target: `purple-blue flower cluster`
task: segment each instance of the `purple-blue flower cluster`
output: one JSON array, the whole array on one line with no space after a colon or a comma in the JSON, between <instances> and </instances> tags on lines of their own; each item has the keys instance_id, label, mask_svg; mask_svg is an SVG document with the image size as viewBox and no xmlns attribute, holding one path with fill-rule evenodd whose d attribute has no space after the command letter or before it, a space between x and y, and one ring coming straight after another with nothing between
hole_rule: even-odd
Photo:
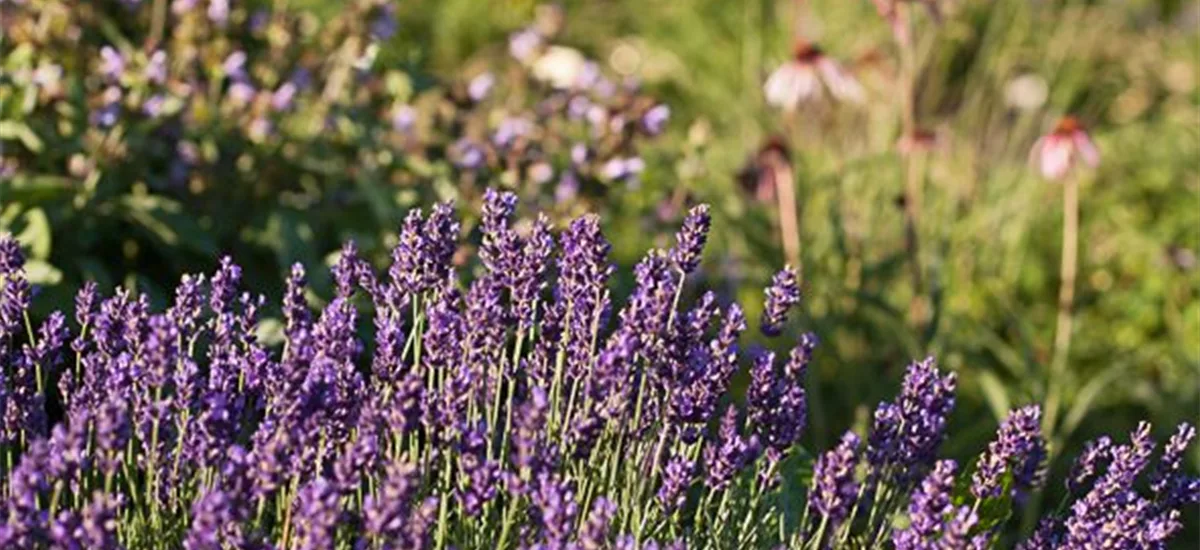
<instances>
[{"instance_id":1,"label":"purple-blue flower cluster","mask_svg":"<svg viewBox=\"0 0 1200 550\"><path fill-rule=\"evenodd\" d=\"M1047 454L1035 405L1013 411L977 463L969 490L955 491L956 464L937 457L954 402L955 378L928 359L909 366L899 397L880 406L865 438L851 431L811 463L802 448L808 414L807 374L817 351L817 336L803 332L783 362L767 349L743 355L739 342L747 323L740 307L711 292L683 301L683 286L699 260L709 227L706 207L693 208L672 252L653 250L634 268L636 287L618 308L608 282L614 270L597 217L579 217L556 236L548 219L519 223L515 195L489 190L478 229L480 265L468 283L453 261L465 231L450 203L406 217L387 269L378 270L349 242L331 264L332 296L313 310L303 267L289 269L278 309L284 342L272 346L258 336L271 310L264 297L252 294L239 266L226 256L211 274L184 276L165 312L156 312L149 297L124 288L104 296L94 283L79 290L73 317L55 311L34 324L22 250L12 237L0 237L0 434L0 546L7 548L534 548L557 549L821 546L893 543L897 548L980 548L996 540L998 509L1040 485ZM1145 425L1122 447L1104 439L1088 446L1067 483L1076 500L1065 517L1050 517L1026 545L1037 549L1058 541L1072 548L1160 546L1181 528L1180 507L1197 502L1200 482L1184 473L1182 456L1196 431L1183 424L1168 442L1144 497L1133 489L1155 446ZM779 328L799 295L787 269L767 296L769 324ZM811 464L803 497L787 491L802 464ZM744 399L735 394L735 374L749 370Z\"/></svg>"}]
</instances>

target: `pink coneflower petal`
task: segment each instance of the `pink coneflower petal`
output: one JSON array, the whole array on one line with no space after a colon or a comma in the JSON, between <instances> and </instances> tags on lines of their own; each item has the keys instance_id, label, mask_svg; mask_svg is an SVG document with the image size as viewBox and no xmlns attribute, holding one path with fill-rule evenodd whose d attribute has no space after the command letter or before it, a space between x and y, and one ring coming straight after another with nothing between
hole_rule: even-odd
<instances>
[{"instance_id":1,"label":"pink coneflower petal","mask_svg":"<svg viewBox=\"0 0 1200 550\"><path fill-rule=\"evenodd\" d=\"M1072 136L1075 148L1083 162L1092 167L1098 166L1100 159L1100 153L1091 138L1083 131L1075 131Z\"/></svg>"},{"instance_id":2,"label":"pink coneflower petal","mask_svg":"<svg viewBox=\"0 0 1200 550\"><path fill-rule=\"evenodd\" d=\"M1057 180L1065 176L1071 166L1071 143L1058 136L1051 136L1043 138L1039 161L1042 174L1048 179Z\"/></svg>"},{"instance_id":3,"label":"pink coneflower petal","mask_svg":"<svg viewBox=\"0 0 1200 550\"><path fill-rule=\"evenodd\" d=\"M838 100L855 103L862 103L865 99L865 93L862 87L854 77L845 70L842 66L832 59L823 56L816 63L817 68L833 96Z\"/></svg>"},{"instance_id":4,"label":"pink coneflower petal","mask_svg":"<svg viewBox=\"0 0 1200 550\"><path fill-rule=\"evenodd\" d=\"M773 72L768 78L764 85L763 89L765 98L768 104L785 109L790 109L794 108L797 98L793 92L794 87L792 84L792 73L789 69L788 63Z\"/></svg>"}]
</instances>

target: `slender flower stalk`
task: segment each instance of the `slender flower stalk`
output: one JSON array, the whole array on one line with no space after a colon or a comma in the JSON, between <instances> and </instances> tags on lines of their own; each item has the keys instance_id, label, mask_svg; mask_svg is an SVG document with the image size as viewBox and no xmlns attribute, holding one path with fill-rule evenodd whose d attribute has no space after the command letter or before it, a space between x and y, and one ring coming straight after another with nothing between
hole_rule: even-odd
<instances>
[{"instance_id":1,"label":"slender flower stalk","mask_svg":"<svg viewBox=\"0 0 1200 550\"><path fill-rule=\"evenodd\" d=\"M1048 433L1056 434L1058 417L1062 404L1066 372L1069 362L1070 346L1074 329L1075 290L1078 265L1079 218L1079 178L1073 169L1078 159L1093 167L1099 164L1099 154L1089 135L1076 118L1068 116L1062 119L1052 133L1039 139L1032 149L1031 156L1039 164L1042 175L1048 179L1063 182L1063 223L1060 274L1055 333L1046 400L1044 425Z\"/></svg>"}]
</instances>

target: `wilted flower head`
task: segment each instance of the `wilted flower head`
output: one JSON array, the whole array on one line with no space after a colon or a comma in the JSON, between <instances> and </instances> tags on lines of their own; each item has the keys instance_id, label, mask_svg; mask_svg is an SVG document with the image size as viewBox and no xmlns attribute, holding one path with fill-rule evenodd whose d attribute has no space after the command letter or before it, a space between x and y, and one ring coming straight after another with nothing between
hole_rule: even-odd
<instances>
[{"instance_id":1,"label":"wilted flower head","mask_svg":"<svg viewBox=\"0 0 1200 550\"><path fill-rule=\"evenodd\" d=\"M1031 159L1045 179L1060 180L1071 172L1080 161L1091 167L1097 167L1101 158L1099 152L1087 131L1076 117L1068 116L1061 119L1052 132L1038 139L1031 150Z\"/></svg>"},{"instance_id":2,"label":"wilted flower head","mask_svg":"<svg viewBox=\"0 0 1200 550\"><path fill-rule=\"evenodd\" d=\"M790 111L796 109L800 104L818 99L821 95L822 83L835 100L853 103L861 103L865 98L865 92L855 77L851 74L837 61L829 57L815 44L801 42L796 47L793 58L776 69L768 78L763 89L767 104Z\"/></svg>"}]
</instances>

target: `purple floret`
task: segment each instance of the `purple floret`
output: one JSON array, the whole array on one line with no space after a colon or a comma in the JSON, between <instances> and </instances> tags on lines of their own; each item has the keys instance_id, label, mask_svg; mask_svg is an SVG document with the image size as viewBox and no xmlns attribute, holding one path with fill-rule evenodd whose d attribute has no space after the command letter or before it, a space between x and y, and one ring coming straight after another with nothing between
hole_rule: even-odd
<instances>
[{"instance_id":1,"label":"purple floret","mask_svg":"<svg viewBox=\"0 0 1200 550\"><path fill-rule=\"evenodd\" d=\"M787 319L788 311L799 304L801 299L801 292L798 272L794 268L788 267L776 273L772 280L772 284L764 290L766 298L760 325L760 329L763 334L769 336L777 336L781 333L783 325Z\"/></svg>"}]
</instances>

